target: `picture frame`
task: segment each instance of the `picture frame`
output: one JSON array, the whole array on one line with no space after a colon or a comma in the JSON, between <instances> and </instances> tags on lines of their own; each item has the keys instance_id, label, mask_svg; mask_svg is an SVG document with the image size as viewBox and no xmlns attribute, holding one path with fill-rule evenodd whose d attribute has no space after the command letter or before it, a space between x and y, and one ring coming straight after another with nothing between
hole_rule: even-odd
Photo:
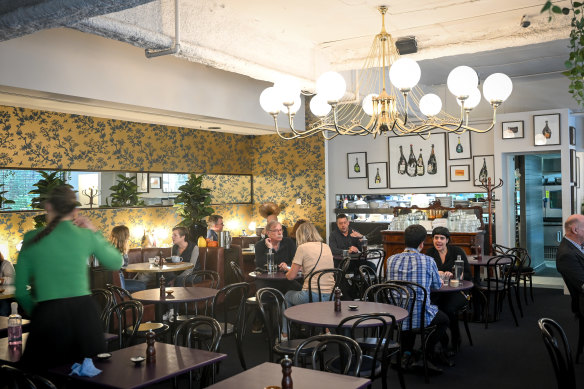
<instances>
[{"instance_id":1,"label":"picture frame","mask_svg":"<svg viewBox=\"0 0 584 389\"><path fill-rule=\"evenodd\" d=\"M470 132L468 131L461 134L452 133L448 133L448 159L451 160L466 159L470 159L472 155L470 136Z\"/></svg>"},{"instance_id":2,"label":"picture frame","mask_svg":"<svg viewBox=\"0 0 584 389\"><path fill-rule=\"evenodd\" d=\"M494 171L495 173L494 159L494 155L478 155L473 157L473 180L474 186L481 186L480 175L481 177L481 170L483 169L483 165L486 169L486 173L487 177L484 182L485 186L487 184L489 176L491 179L491 183L495 185L495 178Z\"/></svg>"},{"instance_id":3,"label":"picture frame","mask_svg":"<svg viewBox=\"0 0 584 389\"><path fill-rule=\"evenodd\" d=\"M417 135L392 136L388 138L389 158L388 172L390 188L411 188L434 187L447 187L446 150L446 133L432 133L427 140ZM420 175L415 169L410 171L407 165L408 160L412 154L417 163L420 153L422 154L423 166L423 174ZM432 154L433 149L435 163L433 167L433 173L428 172L429 159ZM402 171L400 160L402 160L402 155L406 163L405 167Z\"/></svg>"},{"instance_id":4,"label":"picture frame","mask_svg":"<svg viewBox=\"0 0 584 389\"><path fill-rule=\"evenodd\" d=\"M367 163L368 187L370 189L381 189L388 188L387 169L387 162L377 162L373 163Z\"/></svg>"},{"instance_id":5,"label":"picture frame","mask_svg":"<svg viewBox=\"0 0 584 389\"><path fill-rule=\"evenodd\" d=\"M569 144L575 146L576 144L576 128L572 126L569 126Z\"/></svg>"},{"instance_id":6,"label":"picture frame","mask_svg":"<svg viewBox=\"0 0 584 389\"><path fill-rule=\"evenodd\" d=\"M502 122L502 139L517 139L524 138L524 121L519 121Z\"/></svg>"},{"instance_id":7,"label":"picture frame","mask_svg":"<svg viewBox=\"0 0 584 389\"><path fill-rule=\"evenodd\" d=\"M149 191L149 179L148 177L149 173L137 173L136 176L137 192L140 193L148 193Z\"/></svg>"},{"instance_id":8,"label":"picture frame","mask_svg":"<svg viewBox=\"0 0 584 389\"><path fill-rule=\"evenodd\" d=\"M466 181L470 181L470 165L451 165L450 168L450 181L453 182Z\"/></svg>"},{"instance_id":9,"label":"picture frame","mask_svg":"<svg viewBox=\"0 0 584 389\"><path fill-rule=\"evenodd\" d=\"M356 152L354 153L347 153L347 159L348 177L349 179L360 178L367 178L367 152Z\"/></svg>"},{"instance_id":10,"label":"picture frame","mask_svg":"<svg viewBox=\"0 0 584 389\"><path fill-rule=\"evenodd\" d=\"M560 131L560 113L555 114L539 115L533 115L534 146L542 146L557 145L561 144Z\"/></svg>"},{"instance_id":11,"label":"picture frame","mask_svg":"<svg viewBox=\"0 0 584 389\"><path fill-rule=\"evenodd\" d=\"M151 176L149 180L151 189L160 189L161 187L161 177L159 176L153 177Z\"/></svg>"}]
</instances>

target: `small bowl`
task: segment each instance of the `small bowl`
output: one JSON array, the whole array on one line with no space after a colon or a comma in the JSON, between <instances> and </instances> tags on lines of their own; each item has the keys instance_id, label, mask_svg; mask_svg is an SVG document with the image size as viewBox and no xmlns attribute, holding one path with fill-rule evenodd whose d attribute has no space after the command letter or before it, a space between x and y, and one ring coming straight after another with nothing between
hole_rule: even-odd
<instances>
[{"instance_id":1,"label":"small bowl","mask_svg":"<svg viewBox=\"0 0 584 389\"><path fill-rule=\"evenodd\" d=\"M166 289L166 294L169 296L173 294L174 292L174 290L170 289Z\"/></svg>"},{"instance_id":2,"label":"small bowl","mask_svg":"<svg viewBox=\"0 0 584 389\"><path fill-rule=\"evenodd\" d=\"M130 360L137 365L139 365L146 359L142 356L134 356L136 357L131 357Z\"/></svg>"},{"instance_id":3,"label":"small bowl","mask_svg":"<svg viewBox=\"0 0 584 389\"><path fill-rule=\"evenodd\" d=\"M105 360L109 359L112 355L109 353L99 353L101 354L97 354L96 357L99 360Z\"/></svg>"},{"instance_id":4,"label":"small bowl","mask_svg":"<svg viewBox=\"0 0 584 389\"><path fill-rule=\"evenodd\" d=\"M356 305L348 305L349 310L355 311L358 310L358 306Z\"/></svg>"}]
</instances>

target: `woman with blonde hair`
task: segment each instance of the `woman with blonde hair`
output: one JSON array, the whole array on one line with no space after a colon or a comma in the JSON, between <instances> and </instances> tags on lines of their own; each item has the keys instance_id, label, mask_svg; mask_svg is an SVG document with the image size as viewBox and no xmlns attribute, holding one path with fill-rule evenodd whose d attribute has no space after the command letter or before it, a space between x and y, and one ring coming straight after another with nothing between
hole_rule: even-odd
<instances>
[{"instance_id":1,"label":"woman with blonde hair","mask_svg":"<svg viewBox=\"0 0 584 389\"><path fill-rule=\"evenodd\" d=\"M129 242L130 232L127 226L123 225L120 225L113 228L110 234L110 241L114 247L116 247L123 257L123 266L119 273L120 279L121 287L132 293L146 289L146 283L142 281L134 279L128 279L124 278L123 270L128 264L128 260Z\"/></svg>"}]
</instances>

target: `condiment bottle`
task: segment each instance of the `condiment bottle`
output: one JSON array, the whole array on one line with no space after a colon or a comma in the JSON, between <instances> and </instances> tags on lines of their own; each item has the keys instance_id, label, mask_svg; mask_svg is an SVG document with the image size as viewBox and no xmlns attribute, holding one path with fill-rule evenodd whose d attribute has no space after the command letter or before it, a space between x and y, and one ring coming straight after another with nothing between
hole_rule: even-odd
<instances>
[{"instance_id":1,"label":"condiment bottle","mask_svg":"<svg viewBox=\"0 0 584 389\"><path fill-rule=\"evenodd\" d=\"M146 337L147 341L146 356L146 362L149 363L154 363L156 360L155 339L155 333L151 330L147 332Z\"/></svg>"},{"instance_id":2,"label":"condiment bottle","mask_svg":"<svg viewBox=\"0 0 584 389\"><path fill-rule=\"evenodd\" d=\"M162 273L159 280L160 286L160 296L161 298L165 297L166 291L165 286L165 282L166 282L165 278L163 274Z\"/></svg>"},{"instance_id":3,"label":"condiment bottle","mask_svg":"<svg viewBox=\"0 0 584 389\"><path fill-rule=\"evenodd\" d=\"M7 327L8 333L8 343L9 347L15 347L22 346L22 317L18 313L18 302L11 302L11 308L12 312L8 319L8 323Z\"/></svg>"},{"instance_id":4,"label":"condiment bottle","mask_svg":"<svg viewBox=\"0 0 584 389\"><path fill-rule=\"evenodd\" d=\"M286 354L283 360L282 358L281 364L282 368L282 374L281 389L293 389L293 383L291 375L292 367L292 362Z\"/></svg>"},{"instance_id":5,"label":"condiment bottle","mask_svg":"<svg viewBox=\"0 0 584 389\"><path fill-rule=\"evenodd\" d=\"M160 250L158 254L159 258L159 266L163 266L165 260L164 259L162 250Z\"/></svg>"},{"instance_id":6,"label":"condiment bottle","mask_svg":"<svg viewBox=\"0 0 584 389\"><path fill-rule=\"evenodd\" d=\"M477 251L476 258L479 260L483 259L482 258L482 250L480 245L477 246Z\"/></svg>"},{"instance_id":7,"label":"condiment bottle","mask_svg":"<svg viewBox=\"0 0 584 389\"><path fill-rule=\"evenodd\" d=\"M454 278L459 281L462 280L464 268L464 263L462 260L460 255L458 255L456 261L455 259L454 267L455 273Z\"/></svg>"},{"instance_id":8,"label":"condiment bottle","mask_svg":"<svg viewBox=\"0 0 584 389\"><path fill-rule=\"evenodd\" d=\"M337 286L334 291L334 311L337 312L341 312L341 292L339 288Z\"/></svg>"}]
</instances>

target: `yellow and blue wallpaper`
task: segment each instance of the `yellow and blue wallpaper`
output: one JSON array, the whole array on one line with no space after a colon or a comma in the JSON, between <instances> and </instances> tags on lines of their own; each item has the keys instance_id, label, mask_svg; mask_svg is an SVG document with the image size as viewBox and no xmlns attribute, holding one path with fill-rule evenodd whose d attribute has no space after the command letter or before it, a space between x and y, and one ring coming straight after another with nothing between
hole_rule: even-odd
<instances>
[{"instance_id":1,"label":"yellow and blue wallpaper","mask_svg":"<svg viewBox=\"0 0 584 389\"><path fill-rule=\"evenodd\" d=\"M227 227L235 237L253 221L260 226L265 222L257 210L263 202L272 201L282 206L280 220L291 229L297 219L305 218L314 222L322 234L325 229L325 191L324 142L322 137L316 136L301 140L286 141L275 135L251 136L213 132L177 127L165 126L6 106L0 106L0 168L9 168L175 172L191 172L211 174L251 174L252 186L247 185L248 176L234 178L232 184L216 186L213 194L215 212L223 216ZM83 210L107 236L114 225L125 224L131 229L132 244L137 247L145 230L153 232L159 246L170 245L170 229L181 221L173 207L149 207L141 208L97 209ZM14 262L22 235L33 227L32 218L39 212L0 212L0 250ZM253 200L252 204L230 204L233 200L249 196L250 189ZM295 203L299 197L302 204Z\"/></svg>"}]
</instances>

